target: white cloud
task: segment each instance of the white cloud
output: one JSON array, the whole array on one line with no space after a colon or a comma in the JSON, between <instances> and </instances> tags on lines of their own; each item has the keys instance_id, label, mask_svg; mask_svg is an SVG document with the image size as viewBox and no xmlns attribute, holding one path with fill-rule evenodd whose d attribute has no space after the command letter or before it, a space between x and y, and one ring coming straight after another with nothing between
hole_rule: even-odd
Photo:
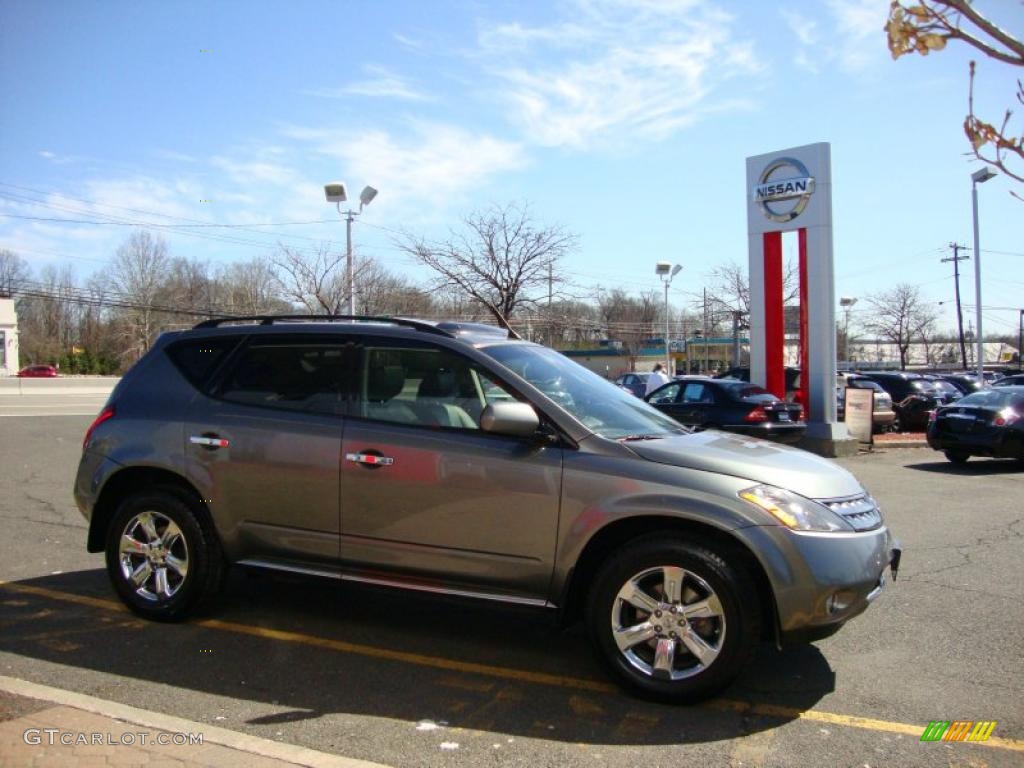
<instances>
[{"instance_id":1,"label":"white cloud","mask_svg":"<svg viewBox=\"0 0 1024 768\"><path fill-rule=\"evenodd\" d=\"M712 111L737 102L721 95L727 82L761 71L749 42L735 37L732 17L694 0L576 0L571 5L573 20L541 27L528 27L518 23L492 25L480 29L478 56L506 86L496 89L528 142L583 149L597 143L635 138L663 139Z\"/></svg>"},{"instance_id":2,"label":"white cloud","mask_svg":"<svg viewBox=\"0 0 1024 768\"><path fill-rule=\"evenodd\" d=\"M317 88L304 90L303 94L324 98L345 98L353 95L380 98L391 98L409 101L431 101L429 96L413 87L408 80L381 66L368 65L363 69L372 77L337 88Z\"/></svg>"},{"instance_id":3,"label":"white cloud","mask_svg":"<svg viewBox=\"0 0 1024 768\"><path fill-rule=\"evenodd\" d=\"M241 161L218 156L211 159L211 164L223 170L228 177L246 189L254 184L270 184L280 186L290 185L297 181L298 175L295 170L279 163L273 163L260 160L247 160Z\"/></svg>"},{"instance_id":4,"label":"white cloud","mask_svg":"<svg viewBox=\"0 0 1024 768\"><path fill-rule=\"evenodd\" d=\"M327 133L318 130L304 134L315 139L317 151L341 161L344 173L360 185L371 184L391 201L435 205L484 184L497 174L522 167L527 162L521 146L489 135L473 133L451 125L432 123L414 123L411 135L399 137L385 130L363 132L355 136L347 132Z\"/></svg>"},{"instance_id":5,"label":"white cloud","mask_svg":"<svg viewBox=\"0 0 1024 768\"><path fill-rule=\"evenodd\" d=\"M874 61L887 58L887 49L884 28L888 16L889 0L828 0L828 6L834 17L836 26L836 37L840 41L836 53L840 65L846 72L858 72L864 70Z\"/></svg>"},{"instance_id":6,"label":"white cloud","mask_svg":"<svg viewBox=\"0 0 1024 768\"><path fill-rule=\"evenodd\" d=\"M808 18L799 12L787 9L783 9L780 13L790 29L796 36L799 42L805 46L812 46L816 44L818 40L817 27L817 22Z\"/></svg>"},{"instance_id":7,"label":"white cloud","mask_svg":"<svg viewBox=\"0 0 1024 768\"><path fill-rule=\"evenodd\" d=\"M792 55L794 63L800 68L816 73L827 67L837 66L847 73L860 73L870 68L873 63L887 58L884 27L888 14L889 0L826 0L827 15L820 23L794 10L784 9L780 12L788 27L797 39L797 46ZM823 33L822 26L829 27Z\"/></svg>"}]
</instances>

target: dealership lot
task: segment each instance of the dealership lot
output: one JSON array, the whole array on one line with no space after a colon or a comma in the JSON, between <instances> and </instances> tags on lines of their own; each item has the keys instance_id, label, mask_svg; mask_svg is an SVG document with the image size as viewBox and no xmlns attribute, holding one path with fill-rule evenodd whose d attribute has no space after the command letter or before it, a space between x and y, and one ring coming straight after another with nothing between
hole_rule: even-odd
<instances>
[{"instance_id":1,"label":"dealership lot","mask_svg":"<svg viewBox=\"0 0 1024 768\"><path fill-rule=\"evenodd\" d=\"M193 623L167 626L141 622L125 612L108 587L101 556L84 552L85 524L70 499L71 484L88 416L63 414L95 413L104 397L59 397L28 403L24 396L0 401L3 459L0 463L0 581L0 673L294 744L398 766L442 765L664 765L686 761L717 765L1016 765L1024 755L1022 600L1024 596L1024 471L1014 463L976 460L957 468L926 448L886 450L841 461L877 496L905 550L899 579L870 610L833 637L802 649L762 649L756 663L723 697L700 707L669 707L639 701L615 689L595 663L580 627L558 631L545 615L320 582L234 573L218 611ZM930 720L996 720L992 741L986 744L920 743L919 732Z\"/></svg>"}]
</instances>

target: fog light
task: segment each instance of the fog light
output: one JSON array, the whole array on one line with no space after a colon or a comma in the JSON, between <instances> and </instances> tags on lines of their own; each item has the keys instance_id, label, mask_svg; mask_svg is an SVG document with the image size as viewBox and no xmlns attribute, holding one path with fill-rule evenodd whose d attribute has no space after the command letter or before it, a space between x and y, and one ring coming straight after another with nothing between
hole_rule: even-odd
<instances>
[{"instance_id":1,"label":"fog light","mask_svg":"<svg viewBox=\"0 0 1024 768\"><path fill-rule=\"evenodd\" d=\"M842 590L834 593L827 598L826 603L826 609L831 614L839 613L849 608L852 604L855 598L855 594L849 591Z\"/></svg>"}]
</instances>

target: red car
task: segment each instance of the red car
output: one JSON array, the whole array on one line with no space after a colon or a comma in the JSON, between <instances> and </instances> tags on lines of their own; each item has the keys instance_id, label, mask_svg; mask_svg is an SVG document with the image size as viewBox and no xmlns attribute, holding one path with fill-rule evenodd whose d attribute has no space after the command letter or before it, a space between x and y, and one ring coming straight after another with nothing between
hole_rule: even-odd
<instances>
[{"instance_id":1,"label":"red car","mask_svg":"<svg viewBox=\"0 0 1024 768\"><path fill-rule=\"evenodd\" d=\"M43 365L32 365L21 369L17 374L18 377L58 377L58 371L53 365Z\"/></svg>"}]
</instances>

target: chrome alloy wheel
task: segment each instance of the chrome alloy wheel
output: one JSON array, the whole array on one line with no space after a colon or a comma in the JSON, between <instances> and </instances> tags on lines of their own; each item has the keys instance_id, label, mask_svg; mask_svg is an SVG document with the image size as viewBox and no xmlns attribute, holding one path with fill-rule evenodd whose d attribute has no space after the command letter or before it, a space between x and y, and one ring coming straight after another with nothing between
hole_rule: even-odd
<instances>
[{"instance_id":1,"label":"chrome alloy wheel","mask_svg":"<svg viewBox=\"0 0 1024 768\"><path fill-rule=\"evenodd\" d=\"M663 566L645 570L630 578L618 592L612 606L611 625L615 642L628 663L650 678L673 681L693 677L710 667L722 650L726 631L726 621L721 601L707 582L692 572L679 567Z\"/></svg>"},{"instance_id":2,"label":"chrome alloy wheel","mask_svg":"<svg viewBox=\"0 0 1024 768\"><path fill-rule=\"evenodd\" d=\"M183 585L188 574L189 556L187 543L178 525L165 515L154 511L144 511L131 518L124 529L119 542L119 559L121 574L140 597L153 602L166 601L173 597Z\"/></svg>"}]
</instances>

